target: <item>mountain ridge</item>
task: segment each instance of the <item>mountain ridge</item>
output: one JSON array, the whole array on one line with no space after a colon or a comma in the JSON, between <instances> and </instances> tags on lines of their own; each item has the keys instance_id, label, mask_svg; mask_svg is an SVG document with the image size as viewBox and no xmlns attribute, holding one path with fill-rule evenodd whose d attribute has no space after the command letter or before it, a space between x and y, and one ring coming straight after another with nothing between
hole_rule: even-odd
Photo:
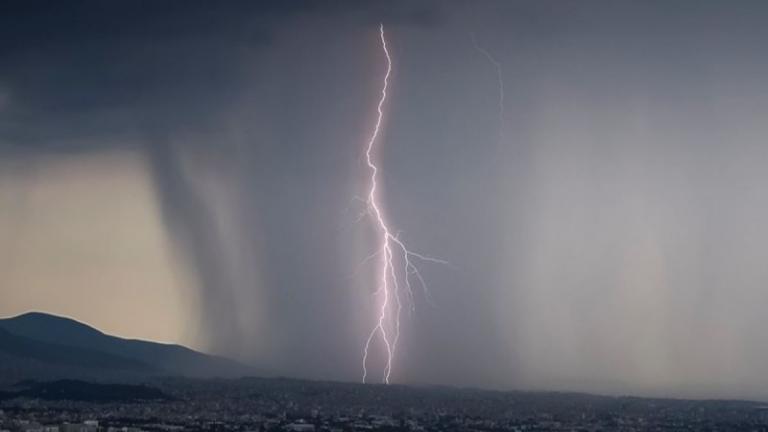
<instances>
[{"instance_id":1,"label":"mountain ridge","mask_svg":"<svg viewBox=\"0 0 768 432\"><path fill-rule=\"evenodd\" d=\"M40 312L28 312L16 316L0 319L0 353L18 358L28 358L44 363L60 366L74 366L87 369L100 357L104 366L100 369L120 370L119 364L135 362L137 366L133 372L150 375L162 375L196 377L239 377L254 374L254 369L227 358L199 352L182 345L155 342L138 339L128 339L107 334L96 328L71 318ZM82 362L68 360L68 355Z\"/></svg>"}]
</instances>

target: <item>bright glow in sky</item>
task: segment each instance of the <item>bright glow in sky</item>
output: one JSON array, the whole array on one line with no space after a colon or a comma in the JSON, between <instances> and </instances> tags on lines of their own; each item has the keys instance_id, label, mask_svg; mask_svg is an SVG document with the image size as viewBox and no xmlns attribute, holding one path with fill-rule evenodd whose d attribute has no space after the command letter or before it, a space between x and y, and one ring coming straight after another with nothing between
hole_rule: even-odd
<instances>
[{"instance_id":1,"label":"bright glow in sky","mask_svg":"<svg viewBox=\"0 0 768 432\"><path fill-rule=\"evenodd\" d=\"M171 254L154 193L143 159L136 154L121 151L69 155L65 157L36 156L15 161L16 166L4 166L0 171L0 259L0 316L6 316L29 310L39 310L78 318L106 332L126 337L176 342L188 339L183 328L183 272Z\"/></svg>"}]
</instances>

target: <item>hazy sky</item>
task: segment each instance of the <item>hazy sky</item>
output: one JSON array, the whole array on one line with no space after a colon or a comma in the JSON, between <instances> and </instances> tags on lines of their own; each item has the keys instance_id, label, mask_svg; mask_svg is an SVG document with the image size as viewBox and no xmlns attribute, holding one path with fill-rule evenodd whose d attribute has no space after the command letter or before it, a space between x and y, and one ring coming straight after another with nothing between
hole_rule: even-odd
<instances>
[{"instance_id":1,"label":"hazy sky","mask_svg":"<svg viewBox=\"0 0 768 432\"><path fill-rule=\"evenodd\" d=\"M367 221L356 222L369 178L363 156L385 67L377 32L380 21L387 30L394 67L380 150L382 196L391 222L414 249L448 260L450 266L422 265L435 304L416 293L416 314L406 316L392 380L396 382L664 395L768 398L768 343L765 308L768 303L768 198L763 187L768 182L768 53L768 4L761 1L287 1L227 2L121 1L10 1L0 6L0 315L38 309L68 315L120 335L186 343L248 361L270 371L303 377L359 380L361 348L374 320L374 267L359 263L376 248ZM501 65L505 110L499 113L499 87L494 63L473 45L472 36Z\"/></svg>"}]
</instances>

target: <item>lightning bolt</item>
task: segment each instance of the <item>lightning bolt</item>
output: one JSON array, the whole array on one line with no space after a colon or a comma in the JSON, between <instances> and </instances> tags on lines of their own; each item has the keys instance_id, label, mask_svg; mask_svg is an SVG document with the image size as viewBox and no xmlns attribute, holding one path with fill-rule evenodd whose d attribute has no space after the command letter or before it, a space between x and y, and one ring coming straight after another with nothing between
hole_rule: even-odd
<instances>
[{"instance_id":1,"label":"lightning bolt","mask_svg":"<svg viewBox=\"0 0 768 432\"><path fill-rule=\"evenodd\" d=\"M475 34L470 32L470 36L474 49L483 55L494 67L496 71L498 90L499 91L498 102L499 130L500 139L502 138L503 132L502 126L504 122L505 109L504 98L504 86L502 66L490 52L478 44Z\"/></svg>"},{"instance_id":2,"label":"lightning bolt","mask_svg":"<svg viewBox=\"0 0 768 432\"><path fill-rule=\"evenodd\" d=\"M405 299L401 298L401 290L406 297L412 312L415 308L414 297L410 276L416 277L424 290L425 296L429 299L427 287L418 269L413 262L413 258L431 262L447 264L447 262L410 251L386 221L378 193L378 181L379 169L375 162L373 153L380 134L383 116L383 108L387 100L387 93L392 72L392 61L385 36L383 23L379 28L381 46L387 62L387 66L377 107L377 116L375 125L366 146L365 158L367 166L370 171L370 187L366 200L367 210L378 233L380 246L376 252L365 259L365 262L378 258L378 286L374 295L382 297L377 312L376 323L370 332L364 345L362 363L363 372L362 381L366 382L368 375L367 365L371 346L378 335L386 353L386 358L383 374L383 382L389 385L400 336L400 319L404 305ZM401 263L401 275L395 263Z\"/></svg>"}]
</instances>

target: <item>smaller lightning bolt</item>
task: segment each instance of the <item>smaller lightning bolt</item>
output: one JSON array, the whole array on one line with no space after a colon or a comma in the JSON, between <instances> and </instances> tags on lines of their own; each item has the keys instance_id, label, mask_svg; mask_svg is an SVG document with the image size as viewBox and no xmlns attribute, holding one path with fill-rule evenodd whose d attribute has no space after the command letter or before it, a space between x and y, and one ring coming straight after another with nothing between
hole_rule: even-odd
<instances>
[{"instance_id":1,"label":"smaller lightning bolt","mask_svg":"<svg viewBox=\"0 0 768 432\"><path fill-rule=\"evenodd\" d=\"M474 48L484 56L494 67L496 71L498 88L499 93L498 100L499 131L500 137L502 134L502 126L504 122L505 109L504 100L504 88L503 73L501 65L492 54L478 43L474 33L470 33L470 37Z\"/></svg>"}]
</instances>

